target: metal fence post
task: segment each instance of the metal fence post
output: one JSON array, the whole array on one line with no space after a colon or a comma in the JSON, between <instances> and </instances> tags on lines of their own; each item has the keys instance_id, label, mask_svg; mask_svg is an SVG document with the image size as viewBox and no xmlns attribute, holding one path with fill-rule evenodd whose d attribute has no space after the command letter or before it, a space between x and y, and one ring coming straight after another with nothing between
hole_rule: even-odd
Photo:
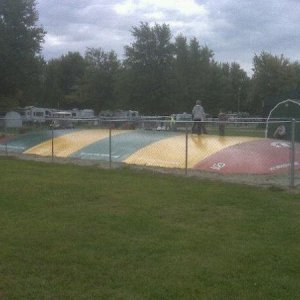
<instances>
[{"instance_id":1,"label":"metal fence post","mask_svg":"<svg viewBox=\"0 0 300 300\"><path fill-rule=\"evenodd\" d=\"M187 123L185 123L185 175L187 175L188 163L188 130Z\"/></svg>"},{"instance_id":2,"label":"metal fence post","mask_svg":"<svg viewBox=\"0 0 300 300\"><path fill-rule=\"evenodd\" d=\"M4 130L5 144L5 152L7 156L8 154L8 145L7 130L6 123L6 119L4 119Z\"/></svg>"},{"instance_id":3,"label":"metal fence post","mask_svg":"<svg viewBox=\"0 0 300 300\"><path fill-rule=\"evenodd\" d=\"M295 119L292 119L291 122L291 139L290 156L290 187L293 188L295 187Z\"/></svg>"},{"instance_id":4,"label":"metal fence post","mask_svg":"<svg viewBox=\"0 0 300 300\"><path fill-rule=\"evenodd\" d=\"M109 168L112 168L112 130L110 125L109 128Z\"/></svg>"},{"instance_id":5,"label":"metal fence post","mask_svg":"<svg viewBox=\"0 0 300 300\"><path fill-rule=\"evenodd\" d=\"M51 157L53 163L54 157L54 123L52 119L51 134Z\"/></svg>"}]
</instances>

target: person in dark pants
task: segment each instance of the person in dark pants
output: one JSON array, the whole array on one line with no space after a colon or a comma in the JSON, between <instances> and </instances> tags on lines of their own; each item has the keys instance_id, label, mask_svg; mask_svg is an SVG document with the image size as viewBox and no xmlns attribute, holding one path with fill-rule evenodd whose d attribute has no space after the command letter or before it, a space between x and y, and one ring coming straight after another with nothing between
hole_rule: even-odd
<instances>
[{"instance_id":1,"label":"person in dark pants","mask_svg":"<svg viewBox=\"0 0 300 300\"><path fill-rule=\"evenodd\" d=\"M197 133L198 135L202 133L207 134L207 132L205 126L203 122L205 119L205 113L200 100L198 100L197 99L196 104L193 108L192 113L193 121L194 121L192 129L192 133Z\"/></svg>"},{"instance_id":2,"label":"person in dark pants","mask_svg":"<svg viewBox=\"0 0 300 300\"><path fill-rule=\"evenodd\" d=\"M225 127L227 119L227 115L224 113L222 109L221 108L218 116L219 126L219 135L221 136L225 136Z\"/></svg>"}]
</instances>

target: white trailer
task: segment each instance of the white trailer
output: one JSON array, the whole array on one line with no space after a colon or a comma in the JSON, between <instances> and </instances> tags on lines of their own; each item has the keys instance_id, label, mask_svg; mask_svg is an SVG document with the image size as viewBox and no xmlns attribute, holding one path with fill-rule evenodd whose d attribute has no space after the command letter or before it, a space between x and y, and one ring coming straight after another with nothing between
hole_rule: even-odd
<instances>
[{"instance_id":1,"label":"white trailer","mask_svg":"<svg viewBox=\"0 0 300 300\"><path fill-rule=\"evenodd\" d=\"M81 109L80 116L81 118L86 119L90 119L95 118L95 115L94 110L90 109L83 109L82 111Z\"/></svg>"},{"instance_id":2,"label":"white trailer","mask_svg":"<svg viewBox=\"0 0 300 300\"><path fill-rule=\"evenodd\" d=\"M46 119L50 119L53 117L53 113L55 110L47 108L40 108L32 106L26 106L28 107L18 109L18 110L21 115L23 121L25 122L44 123L48 120Z\"/></svg>"}]
</instances>

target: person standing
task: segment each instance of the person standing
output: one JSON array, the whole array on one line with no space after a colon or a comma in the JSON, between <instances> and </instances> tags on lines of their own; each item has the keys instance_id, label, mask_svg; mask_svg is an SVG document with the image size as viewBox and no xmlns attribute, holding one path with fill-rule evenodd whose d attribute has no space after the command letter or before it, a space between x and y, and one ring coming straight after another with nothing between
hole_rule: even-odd
<instances>
[{"instance_id":1,"label":"person standing","mask_svg":"<svg viewBox=\"0 0 300 300\"><path fill-rule=\"evenodd\" d=\"M219 126L219 134L220 136L224 136L225 134L225 125L227 120L227 116L226 115L221 108L218 116Z\"/></svg>"},{"instance_id":2,"label":"person standing","mask_svg":"<svg viewBox=\"0 0 300 300\"><path fill-rule=\"evenodd\" d=\"M195 105L192 110L192 117L194 122L193 125L192 129L192 133L197 133L198 135L202 133L207 134L204 122L205 118L205 113L200 100L197 100Z\"/></svg>"},{"instance_id":3,"label":"person standing","mask_svg":"<svg viewBox=\"0 0 300 300\"><path fill-rule=\"evenodd\" d=\"M279 139L285 139L286 137L286 129L285 125L281 124L283 125L278 126L273 135L274 138Z\"/></svg>"}]
</instances>

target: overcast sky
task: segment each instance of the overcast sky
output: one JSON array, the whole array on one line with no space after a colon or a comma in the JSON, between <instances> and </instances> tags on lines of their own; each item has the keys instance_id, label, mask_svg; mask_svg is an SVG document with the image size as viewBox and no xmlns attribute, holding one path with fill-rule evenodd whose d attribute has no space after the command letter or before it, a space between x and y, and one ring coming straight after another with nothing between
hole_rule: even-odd
<instances>
[{"instance_id":1,"label":"overcast sky","mask_svg":"<svg viewBox=\"0 0 300 300\"><path fill-rule=\"evenodd\" d=\"M189 38L195 37L199 40L201 45L206 45L213 50L217 61L224 62L237 62L251 75L252 60L255 53L259 54L263 50L278 55L282 54L293 61L300 60L300 0L294 0L142 0L38 0L39 21L47 32L43 49L43 54L46 59L58 57L70 51L78 51L83 54L87 47L100 47L106 51L113 50L118 54L119 58L123 58L124 51L123 47L132 43L133 40L130 31L133 26L139 26L139 22L147 22L152 25L156 23L160 24L164 23L169 24L174 38L179 32Z\"/></svg>"}]
</instances>

